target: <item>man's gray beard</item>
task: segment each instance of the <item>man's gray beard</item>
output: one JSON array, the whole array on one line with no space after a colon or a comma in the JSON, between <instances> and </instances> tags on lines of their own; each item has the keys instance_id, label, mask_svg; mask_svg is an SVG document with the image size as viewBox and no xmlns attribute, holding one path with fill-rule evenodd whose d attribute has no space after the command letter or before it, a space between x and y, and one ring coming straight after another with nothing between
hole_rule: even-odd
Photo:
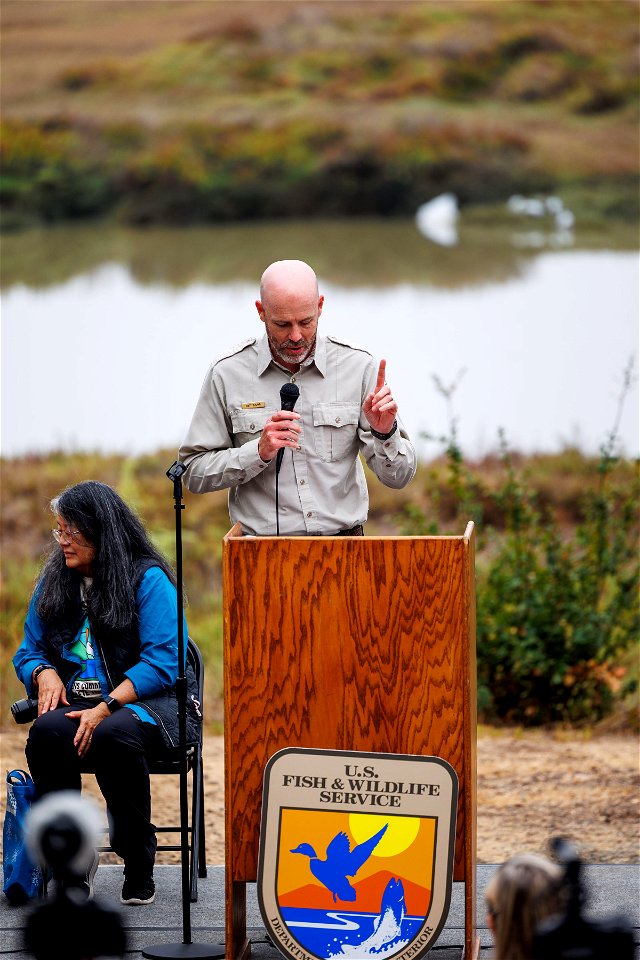
<instances>
[{"instance_id":1,"label":"man's gray beard","mask_svg":"<svg viewBox=\"0 0 640 960\"><path fill-rule=\"evenodd\" d=\"M272 353L280 360L286 363L302 364L303 363L312 356L315 350L316 339L315 336L306 353L301 357L286 356L285 353L284 348L273 343L271 339L269 341Z\"/></svg>"}]
</instances>

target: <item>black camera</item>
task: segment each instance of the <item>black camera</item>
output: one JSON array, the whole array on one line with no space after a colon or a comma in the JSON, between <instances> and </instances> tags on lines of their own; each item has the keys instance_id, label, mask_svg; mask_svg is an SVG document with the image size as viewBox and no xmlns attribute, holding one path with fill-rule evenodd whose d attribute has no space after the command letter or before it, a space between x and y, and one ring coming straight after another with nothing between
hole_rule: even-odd
<instances>
[{"instance_id":1,"label":"black camera","mask_svg":"<svg viewBox=\"0 0 640 960\"><path fill-rule=\"evenodd\" d=\"M16 723L22 724L30 722L36 719L38 715L38 699L26 698L14 702L11 706L11 712Z\"/></svg>"},{"instance_id":2,"label":"black camera","mask_svg":"<svg viewBox=\"0 0 640 960\"><path fill-rule=\"evenodd\" d=\"M62 956L67 960L91 960L103 957L123 957L126 952L126 935L119 912L100 903L99 899L87 900L82 892L87 871L94 860L101 824L100 812L91 802L82 798L77 791L61 791L49 794L34 804L25 823L25 838L34 861L45 864L56 882L55 895L40 903L27 918L23 933L26 952L36 960L58 960Z\"/></svg>"},{"instance_id":3,"label":"black camera","mask_svg":"<svg viewBox=\"0 0 640 960\"><path fill-rule=\"evenodd\" d=\"M554 838L550 844L558 862L565 867L562 884L567 898L565 915L549 918L541 924L534 935L533 954L535 960L572 960L579 957L584 960L634 960L634 941L632 927L627 917L615 916L599 919L588 919L583 914L585 894L582 878L582 863L577 852L570 843L561 838Z\"/></svg>"}]
</instances>

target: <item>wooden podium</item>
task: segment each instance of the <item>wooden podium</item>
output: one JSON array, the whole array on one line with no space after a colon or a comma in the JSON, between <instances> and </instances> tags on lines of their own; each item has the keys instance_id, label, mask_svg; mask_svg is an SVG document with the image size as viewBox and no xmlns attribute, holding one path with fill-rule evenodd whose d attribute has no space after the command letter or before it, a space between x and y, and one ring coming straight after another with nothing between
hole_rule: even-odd
<instances>
[{"instance_id":1,"label":"wooden podium","mask_svg":"<svg viewBox=\"0 0 640 960\"><path fill-rule=\"evenodd\" d=\"M245 537L237 523L223 540L224 642L226 891L226 960L246 960L251 953L246 931L246 883L257 879L262 783L266 762L275 752L288 746L438 756L452 764L460 783L454 877L465 884L465 958L476 956L476 701L474 527L471 521L461 537Z\"/></svg>"}]
</instances>

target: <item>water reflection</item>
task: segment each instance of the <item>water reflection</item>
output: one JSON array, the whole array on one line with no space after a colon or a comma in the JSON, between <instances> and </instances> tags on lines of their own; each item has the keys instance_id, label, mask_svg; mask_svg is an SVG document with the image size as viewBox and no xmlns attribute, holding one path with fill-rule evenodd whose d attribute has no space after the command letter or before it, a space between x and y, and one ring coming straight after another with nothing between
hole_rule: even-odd
<instances>
[{"instance_id":1,"label":"water reflection","mask_svg":"<svg viewBox=\"0 0 640 960\"><path fill-rule=\"evenodd\" d=\"M501 209L488 208L465 214L458 222L458 245L450 247L437 246L420 234L413 221L381 221L377 220L252 223L180 229L156 227L137 231L111 223L63 226L30 231L2 237L1 283L4 290L20 283L33 288L46 288L90 272L108 262L123 265L139 284L185 287L193 283L255 282L270 261L293 257L312 262L318 274L346 287L360 286L383 287L411 282L449 289L504 281L521 275L544 247L546 241L532 249L517 240L531 230L530 225L519 225ZM576 231L574 249L637 249L637 231L632 226L620 226Z\"/></svg>"},{"instance_id":2,"label":"water reflection","mask_svg":"<svg viewBox=\"0 0 640 960\"><path fill-rule=\"evenodd\" d=\"M462 367L467 370L454 399L463 451L473 456L496 447L498 427L504 427L511 443L524 451L553 450L572 442L594 453L611 426L622 372L632 355L638 356L638 261L632 228L603 235L576 232L576 247L566 250L513 248L514 224L489 212L460 220L459 246L447 248L428 243L410 222L256 224L216 228L129 230L114 225L66 227L6 237L3 244L2 450L7 455L62 449L96 449L134 453L177 445L186 430L208 362L238 340L263 333L254 306L259 276L267 263L279 257L303 257L316 267L327 299L321 327L362 344L389 361L389 377L406 425L414 439L423 431L438 435L447 432L447 408L432 379L452 384ZM638 453L637 386L626 406L621 430L627 454ZM421 457L435 456L439 448L417 441ZM63 377L52 356L68 358Z\"/></svg>"}]
</instances>

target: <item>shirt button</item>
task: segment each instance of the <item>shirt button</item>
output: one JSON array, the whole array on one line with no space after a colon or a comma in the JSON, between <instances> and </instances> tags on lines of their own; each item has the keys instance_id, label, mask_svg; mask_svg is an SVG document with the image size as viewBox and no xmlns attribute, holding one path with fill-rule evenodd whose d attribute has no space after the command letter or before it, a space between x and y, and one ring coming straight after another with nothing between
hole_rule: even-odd
<instances>
[{"instance_id":1,"label":"shirt button","mask_svg":"<svg viewBox=\"0 0 640 960\"><path fill-rule=\"evenodd\" d=\"M341 422L341 418L340 417L336 417L335 421L337 425L338 424Z\"/></svg>"},{"instance_id":2,"label":"shirt button","mask_svg":"<svg viewBox=\"0 0 640 960\"><path fill-rule=\"evenodd\" d=\"M250 426L250 430L253 430L255 427L254 423L251 423Z\"/></svg>"},{"instance_id":3,"label":"shirt button","mask_svg":"<svg viewBox=\"0 0 640 960\"><path fill-rule=\"evenodd\" d=\"M384 447L387 448L389 447L389 443L388 441L384 443Z\"/></svg>"},{"instance_id":4,"label":"shirt button","mask_svg":"<svg viewBox=\"0 0 640 960\"><path fill-rule=\"evenodd\" d=\"M306 481L304 480L306 479L302 479L299 481L300 485L304 485Z\"/></svg>"},{"instance_id":5,"label":"shirt button","mask_svg":"<svg viewBox=\"0 0 640 960\"><path fill-rule=\"evenodd\" d=\"M312 518L313 516L313 512L307 512L306 517L308 518Z\"/></svg>"}]
</instances>

